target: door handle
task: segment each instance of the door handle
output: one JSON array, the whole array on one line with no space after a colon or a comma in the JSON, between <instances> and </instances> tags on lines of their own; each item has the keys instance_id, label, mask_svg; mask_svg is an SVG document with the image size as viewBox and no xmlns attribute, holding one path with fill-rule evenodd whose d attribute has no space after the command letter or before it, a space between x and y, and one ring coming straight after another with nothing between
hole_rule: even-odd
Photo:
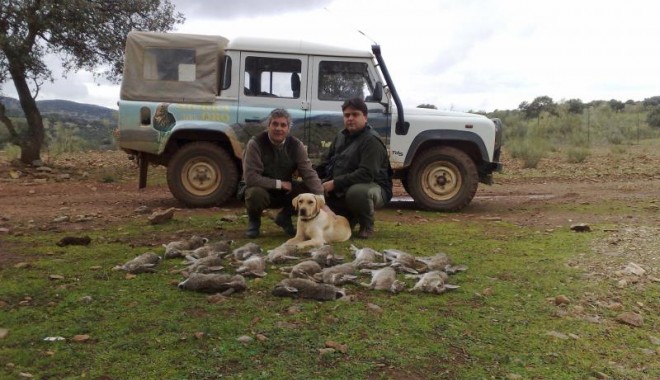
<instances>
[{"instance_id":1,"label":"door handle","mask_svg":"<svg viewBox=\"0 0 660 380\"><path fill-rule=\"evenodd\" d=\"M247 118L246 117L245 122L252 123L250 122L257 123L261 121L261 119L255 119Z\"/></svg>"}]
</instances>

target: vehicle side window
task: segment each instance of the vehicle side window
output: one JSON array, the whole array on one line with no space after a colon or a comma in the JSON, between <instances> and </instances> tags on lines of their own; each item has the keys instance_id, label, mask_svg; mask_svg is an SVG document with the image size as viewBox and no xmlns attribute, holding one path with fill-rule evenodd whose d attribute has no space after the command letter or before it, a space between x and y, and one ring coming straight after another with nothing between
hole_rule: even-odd
<instances>
[{"instance_id":1,"label":"vehicle side window","mask_svg":"<svg viewBox=\"0 0 660 380\"><path fill-rule=\"evenodd\" d=\"M223 90L227 90L231 85L231 78L232 62L231 57L225 55L224 60L223 69L222 84L221 89Z\"/></svg>"},{"instance_id":2,"label":"vehicle side window","mask_svg":"<svg viewBox=\"0 0 660 380\"><path fill-rule=\"evenodd\" d=\"M372 95L373 91L372 82L369 76L367 64L359 62L325 61L320 61L319 67L318 100L331 100L342 101L354 97L360 97L365 100Z\"/></svg>"},{"instance_id":3,"label":"vehicle side window","mask_svg":"<svg viewBox=\"0 0 660 380\"><path fill-rule=\"evenodd\" d=\"M196 80L196 74L195 49L167 48L147 48L144 53L143 74L145 80L178 81L182 81L187 82Z\"/></svg>"},{"instance_id":4,"label":"vehicle side window","mask_svg":"<svg viewBox=\"0 0 660 380\"><path fill-rule=\"evenodd\" d=\"M300 60L279 58L247 56L245 63L245 83L244 94L250 96L270 97L293 98L300 98L301 69L302 65Z\"/></svg>"}]
</instances>

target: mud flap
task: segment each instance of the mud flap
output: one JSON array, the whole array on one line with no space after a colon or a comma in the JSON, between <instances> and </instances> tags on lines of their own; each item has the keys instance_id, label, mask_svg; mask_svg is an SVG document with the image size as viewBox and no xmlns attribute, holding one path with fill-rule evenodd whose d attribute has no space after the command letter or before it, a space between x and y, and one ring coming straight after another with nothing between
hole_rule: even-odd
<instances>
[{"instance_id":1,"label":"mud flap","mask_svg":"<svg viewBox=\"0 0 660 380\"><path fill-rule=\"evenodd\" d=\"M143 153L139 153L137 157L139 170L139 175L138 188L141 189L145 188L147 183L148 163L148 161L146 157Z\"/></svg>"}]
</instances>

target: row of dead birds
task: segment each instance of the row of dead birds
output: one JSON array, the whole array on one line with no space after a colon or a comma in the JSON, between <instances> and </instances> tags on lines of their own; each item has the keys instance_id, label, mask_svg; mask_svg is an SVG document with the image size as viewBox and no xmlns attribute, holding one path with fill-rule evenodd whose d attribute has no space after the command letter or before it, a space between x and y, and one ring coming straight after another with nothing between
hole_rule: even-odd
<instances>
[{"instance_id":1,"label":"row of dead birds","mask_svg":"<svg viewBox=\"0 0 660 380\"><path fill-rule=\"evenodd\" d=\"M419 257L397 249L386 249L380 252L367 247L360 248L350 245L353 261L344 262L344 257L336 255L332 246L326 245L308 252L309 257L292 266L282 266L279 271L289 277L277 283L271 293L276 296L304 298L319 300L335 300L347 294L341 286L348 284L357 284L373 290L383 290L395 293L405 290L406 283L397 279L397 274L403 273L405 278L413 278L418 281L408 290L439 294L459 287L448 283L449 275L468 269L465 265L454 265L447 254L440 253L427 257ZM267 264L281 264L300 259L294 245L283 245L267 251L265 256L261 247L253 242L231 249L233 242L224 240L211 243L205 238L193 236L188 239L162 244L165 248L164 259L184 258L181 273L187 278L178 284L179 289L227 295L247 289L246 277L265 277ZM115 268L135 274L155 271L162 257L153 252L146 252ZM224 273L224 263L228 260L236 267L235 274ZM371 274L370 283L358 282L359 274Z\"/></svg>"}]
</instances>

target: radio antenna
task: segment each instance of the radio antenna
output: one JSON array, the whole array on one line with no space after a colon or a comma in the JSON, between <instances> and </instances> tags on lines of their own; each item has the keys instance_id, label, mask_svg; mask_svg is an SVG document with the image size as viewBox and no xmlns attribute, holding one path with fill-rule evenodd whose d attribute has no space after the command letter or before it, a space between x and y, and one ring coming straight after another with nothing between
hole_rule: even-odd
<instances>
[{"instance_id":1,"label":"radio antenna","mask_svg":"<svg viewBox=\"0 0 660 380\"><path fill-rule=\"evenodd\" d=\"M340 22L344 24L347 28L352 29L353 29L366 38L373 44L378 45L377 42L361 30L353 25L348 24L343 18L337 17L333 14L331 10L326 7L322 8L329 13L336 19Z\"/></svg>"}]
</instances>

